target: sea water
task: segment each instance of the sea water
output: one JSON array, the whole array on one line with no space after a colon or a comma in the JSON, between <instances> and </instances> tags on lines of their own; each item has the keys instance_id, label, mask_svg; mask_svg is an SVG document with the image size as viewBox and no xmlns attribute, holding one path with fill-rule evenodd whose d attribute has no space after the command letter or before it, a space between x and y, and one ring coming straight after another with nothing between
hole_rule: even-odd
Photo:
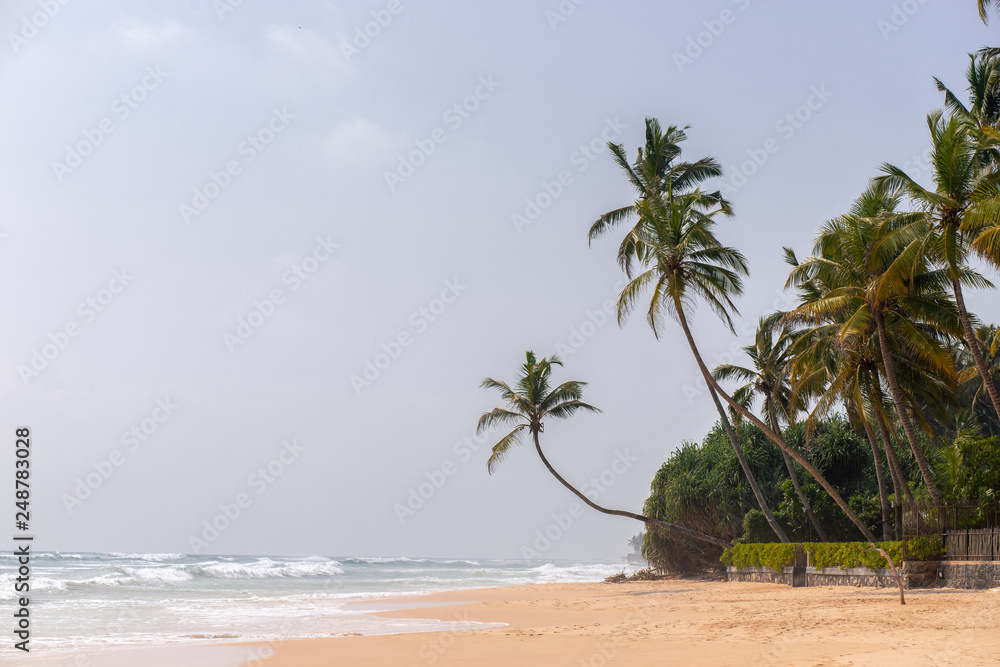
<instances>
[{"instance_id":1,"label":"sea water","mask_svg":"<svg viewBox=\"0 0 1000 667\"><path fill-rule=\"evenodd\" d=\"M104 648L267 641L302 638L474 629L485 625L456 618L443 621L380 618L368 612L397 608L388 598L452 590L539 583L598 581L623 569L621 562L537 562L498 560L462 560L397 558L214 556L172 554L46 553L32 556L31 600L32 657L44 652L62 654ZM8 553L0 555L0 607L13 608L15 559ZM0 665L22 652L12 649L13 638L0 644Z\"/></svg>"}]
</instances>

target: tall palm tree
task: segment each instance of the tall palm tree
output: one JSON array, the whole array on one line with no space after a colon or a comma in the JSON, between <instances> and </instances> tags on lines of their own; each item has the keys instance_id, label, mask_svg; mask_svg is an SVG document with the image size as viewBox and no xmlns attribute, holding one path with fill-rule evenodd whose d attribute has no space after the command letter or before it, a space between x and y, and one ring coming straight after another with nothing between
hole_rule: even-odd
<instances>
[{"instance_id":1,"label":"tall palm tree","mask_svg":"<svg viewBox=\"0 0 1000 667\"><path fill-rule=\"evenodd\" d=\"M719 381L736 380L746 383L733 392L733 398L749 407L757 396L761 397L767 423L776 434L783 437L779 416L789 424L794 423L795 408L792 401L789 374L791 358L790 351L794 339L788 329L777 327L782 314L760 319L753 343L742 349L751 361L752 369L732 364L723 364L714 368L713 375ZM814 513L810 503L803 490L793 463L787 453L781 452L793 487L812 526L822 541L829 541L826 533Z\"/></svg>"},{"instance_id":2,"label":"tall palm tree","mask_svg":"<svg viewBox=\"0 0 1000 667\"><path fill-rule=\"evenodd\" d=\"M635 190L638 201L684 194L697 190L702 181L722 176L722 169L715 158L707 157L691 162L680 161L682 151L680 143L687 139L686 127L669 126L665 132L657 119L648 117L645 121L645 146L639 148L634 162L630 164L623 145L607 142L614 161L622 171L627 181ZM605 235L622 223L639 218L636 204L632 203L601 215L591 226L588 235L589 243ZM634 226L620 244L617 258L622 269L630 276L632 263L636 256L635 234L637 230ZM717 206L727 214L732 215L731 205L718 191L706 193L699 192L699 205L705 209Z\"/></svg>"},{"instance_id":3,"label":"tall palm tree","mask_svg":"<svg viewBox=\"0 0 1000 667\"><path fill-rule=\"evenodd\" d=\"M823 224L813 255L791 271L788 286L820 278L831 289L817 300L800 305L795 312L800 319L841 321L836 337L846 341L870 336L873 327L876 332L884 374L900 421L934 504L941 505L941 499L933 474L915 430L904 390L896 370L896 360L900 352L942 376L955 377L951 357L941 341L955 330L952 305L939 289L946 279L941 271L911 271L908 280L902 282L890 269L899 261L900 251L921 235L926 226L921 216L906 216L894 214L899 198L873 185L854 205L850 213Z\"/></svg>"},{"instance_id":4,"label":"tall palm tree","mask_svg":"<svg viewBox=\"0 0 1000 667\"><path fill-rule=\"evenodd\" d=\"M981 344L976 335L974 318L966 308L963 286L982 288L992 287L991 283L968 265L972 235L982 231L988 218L993 218L1000 203L1000 174L983 169L978 142L970 135L969 127L954 116L945 120L938 111L928 115L928 124L931 134L935 187L933 191L923 187L899 168L888 164L883 166L884 175L875 180L878 185L892 189L902 189L913 203L925 214L929 223L904 251L889 273L889 278L901 282L907 281L928 261L944 265L961 321L962 333L995 411L1000 415L1000 393L987 368Z\"/></svg>"},{"instance_id":5,"label":"tall palm tree","mask_svg":"<svg viewBox=\"0 0 1000 667\"><path fill-rule=\"evenodd\" d=\"M719 396L757 427L783 451L805 468L858 527L867 539L875 541L870 531L818 470L759 419L727 394L710 373L691 334L686 312L700 298L734 331L731 313L738 313L731 297L742 294L742 279L748 272L747 262L739 250L721 245L714 233L714 212L702 213L698 207L698 192L668 199L653 198L637 202L640 219L636 240L646 269L629 282L620 294L617 305L619 324L624 322L646 289L652 287L652 293L646 319L658 339L665 314L672 314L681 326L693 355L706 382Z\"/></svg>"},{"instance_id":6,"label":"tall palm tree","mask_svg":"<svg viewBox=\"0 0 1000 667\"><path fill-rule=\"evenodd\" d=\"M722 169L714 158L708 157L692 162L681 162L681 142L687 139L686 127L669 126L665 133L657 119L648 117L645 122L645 146L639 148L635 162L629 163L623 146L609 142L608 147L614 160L636 192L638 199L633 204L613 210L600 216L591 226L588 236L590 242L604 235L624 221L636 219L635 225L626 235L619 247L617 258L619 264L627 276L631 277L633 262L642 259L642 245L637 243L640 220L640 203L683 195L690 197L694 209L700 211L709 210L716 206L718 211L728 215L732 214L731 206L719 192L704 193L697 187L704 180L722 175ZM781 542L789 542L788 536L774 517L744 454L738 438L715 391L710 388L709 393L715 405L728 438L751 488L758 505Z\"/></svg>"},{"instance_id":7,"label":"tall palm tree","mask_svg":"<svg viewBox=\"0 0 1000 667\"><path fill-rule=\"evenodd\" d=\"M568 482L554 469L541 448L539 436L547 419L565 419L579 411L600 412L600 410L582 401L582 392L586 382L569 381L552 388L550 379L553 365L563 365L557 356L539 359L529 350L514 388L505 383L488 377L482 381L481 387L499 390L507 407L497 407L483 414L479 419L477 432L482 433L498 425L514 425L514 429L493 446L487 469L492 474L514 445L520 444L522 436L526 433L531 435L537 453L548 471L563 485L589 506L602 513L627 517L664 528L684 536L725 548L731 545L726 541L671 523L626 511L609 509L598 505Z\"/></svg>"},{"instance_id":8,"label":"tall palm tree","mask_svg":"<svg viewBox=\"0 0 1000 667\"><path fill-rule=\"evenodd\" d=\"M989 10L991 6L995 6L1000 11L1000 0L978 0L978 7L979 15L984 24L988 24L989 18Z\"/></svg>"}]
</instances>

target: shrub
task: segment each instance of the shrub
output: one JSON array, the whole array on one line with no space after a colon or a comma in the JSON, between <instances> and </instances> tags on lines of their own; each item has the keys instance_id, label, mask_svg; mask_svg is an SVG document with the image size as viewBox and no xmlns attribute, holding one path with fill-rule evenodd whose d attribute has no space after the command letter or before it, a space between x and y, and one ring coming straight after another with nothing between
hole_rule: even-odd
<instances>
[{"instance_id":1,"label":"shrub","mask_svg":"<svg viewBox=\"0 0 1000 667\"><path fill-rule=\"evenodd\" d=\"M796 543L738 544L724 551L721 560L723 564L740 569L751 567L768 567L779 573L783 568L794 564L796 547L802 547L809 555L811 565L818 568L837 567L844 569L862 567L873 569L884 569L889 566L878 551L863 551L872 545L862 542L844 542L840 543ZM939 558L944 551L939 537L920 537L906 542L906 560L928 560ZM903 561L904 543L900 541L879 543L875 545L885 550L897 565Z\"/></svg>"}]
</instances>

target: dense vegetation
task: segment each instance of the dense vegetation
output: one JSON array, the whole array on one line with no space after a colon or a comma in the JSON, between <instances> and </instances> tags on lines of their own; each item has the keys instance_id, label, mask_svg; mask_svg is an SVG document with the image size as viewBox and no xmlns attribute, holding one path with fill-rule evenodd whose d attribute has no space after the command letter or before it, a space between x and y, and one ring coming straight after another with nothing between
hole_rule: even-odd
<instances>
[{"instance_id":1,"label":"dense vegetation","mask_svg":"<svg viewBox=\"0 0 1000 667\"><path fill-rule=\"evenodd\" d=\"M616 258L628 281L616 301L619 324L640 309L657 339L667 335L667 319L675 321L705 381L720 420L701 443L683 443L657 473L642 515L599 507L551 467L539 443L545 420L598 409L581 401L585 383L574 380L552 388L549 375L559 360L528 354L515 386L487 378L482 385L500 391L506 406L483 414L480 431L501 423L515 428L493 447L489 471L527 434L549 472L592 508L647 523L642 552L655 565L676 569L715 565L730 544L804 541L901 540L904 532L896 508L908 505L934 508L971 506L960 518L966 524L996 520L1000 478L1000 330L981 321L966 305L966 292L994 288L989 278L1000 270L1000 51L987 48L969 58L967 102L936 79L945 107L928 115L930 179L922 184L893 164L884 164L847 212L821 224L808 257L783 249L796 307L762 317L744 362L708 369L688 322L696 307L708 307L732 333L750 264L741 252L718 239L719 219L735 215L723 192L707 188L723 171L715 158L681 159L687 129L646 119L645 142L631 163L625 146L609 143L610 155L635 193L635 201L601 215L589 228L591 242L626 227ZM984 20L995 3L979 2Z\"/></svg>"}]
</instances>

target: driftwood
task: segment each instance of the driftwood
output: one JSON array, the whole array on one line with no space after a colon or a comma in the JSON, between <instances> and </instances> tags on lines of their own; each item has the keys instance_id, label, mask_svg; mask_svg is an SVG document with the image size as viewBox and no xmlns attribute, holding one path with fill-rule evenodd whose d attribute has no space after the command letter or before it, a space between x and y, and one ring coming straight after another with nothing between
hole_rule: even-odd
<instances>
[{"instance_id":1,"label":"driftwood","mask_svg":"<svg viewBox=\"0 0 1000 667\"><path fill-rule=\"evenodd\" d=\"M893 561L886 551L875 546L872 542L872 549L862 549L863 552L879 552L887 561L895 578L899 588L900 598L900 604L905 606L904 586L901 578Z\"/></svg>"}]
</instances>

